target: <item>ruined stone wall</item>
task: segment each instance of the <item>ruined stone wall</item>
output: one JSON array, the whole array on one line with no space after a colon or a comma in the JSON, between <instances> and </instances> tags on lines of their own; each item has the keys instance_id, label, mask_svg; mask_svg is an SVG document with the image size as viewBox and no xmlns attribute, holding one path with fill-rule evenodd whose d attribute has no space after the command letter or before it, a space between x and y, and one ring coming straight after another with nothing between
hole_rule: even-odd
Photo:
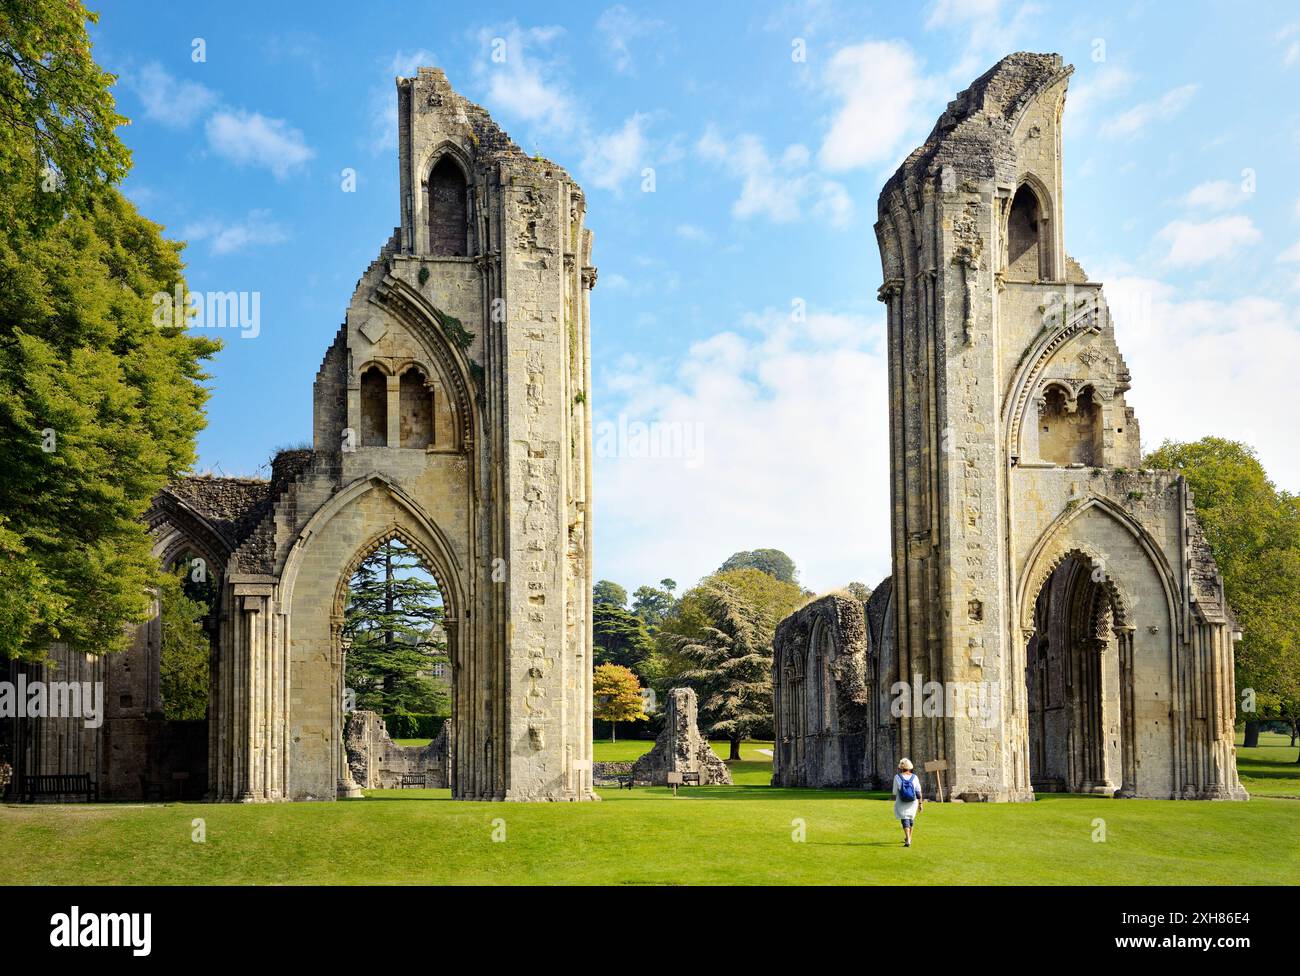
<instances>
[{"instance_id":1,"label":"ruined stone wall","mask_svg":"<svg viewBox=\"0 0 1300 976\"><path fill-rule=\"evenodd\" d=\"M876 709L879 659L871 654L872 642L864 603L847 596L833 594L811 602L780 623L775 634L773 667L774 729L773 785L788 786L865 788L873 784L880 715Z\"/></svg>"},{"instance_id":2,"label":"ruined stone wall","mask_svg":"<svg viewBox=\"0 0 1300 976\"><path fill-rule=\"evenodd\" d=\"M586 800L591 794L590 478L589 333L587 294L595 279L582 193L561 168L520 152L481 110L454 92L440 70L422 68L416 78L398 80L401 226L359 280L343 326L325 355L315 384L314 453L273 485L255 526L235 545L224 584L229 615L219 643L213 741L214 795L222 800L328 799L347 786L342 738L343 652L341 634L344 585L357 563L380 543L396 536L412 547L437 579L445 601L453 697L451 786L457 798ZM450 246L459 209L445 206L464 180L465 248ZM369 402L362 397L362 376L381 377ZM439 192L429 193L428 179L439 166Z\"/></svg>"},{"instance_id":3,"label":"ruined stone wall","mask_svg":"<svg viewBox=\"0 0 1300 976\"><path fill-rule=\"evenodd\" d=\"M1180 480L1169 474L1141 473L1138 421L1123 397L1131 382L1101 290L1064 251L1061 122L1070 70L1056 55L1018 54L1005 58L953 100L923 146L911 154L881 192L877 229L889 322L893 553L898 679L924 686L994 688L1000 706L997 721L976 720L959 710L899 718L897 750L917 761L941 757L951 763L954 793L970 799L1030 799L1026 670L1028 643L1036 634L1033 606L1051 572L1068 556L1093 566L1098 599L1119 622L1122 653L1112 685L1093 675L1123 719L1125 796L1240 796L1219 703L1231 684L1231 647L1226 620L1212 594L1195 594L1186 536L1196 520ZM1010 261L1009 238L1021 249L1032 237L1038 260ZM1072 747L1094 765L1107 750L1092 742ZM1025 223L1023 206L1032 199L1035 217ZM1205 618L1203 641L1190 618ZM1074 738L1101 738L1095 728Z\"/></svg>"},{"instance_id":4,"label":"ruined stone wall","mask_svg":"<svg viewBox=\"0 0 1300 976\"><path fill-rule=\"evenodd\" d=\"M358 711L348 715L345 736L345 748L347 760L353 782L362 789L401 789L403 778L412 775L424 776L424 788L448 788L450 784L450 723L444 723L438 735L427 746L402 746L393 741L388 733L381 716L371 711Z\"/></svg>"},{"instance_id":5,"label":"ruined stone wall","mask_svg":"<svg viewBox=\"0 0 1300 976\"><path fill-rule=\"evenodd\" d=\"M664 726L651 750L633 763L631 772L634 782L666 786L669 773L683 774L692 773L699 775L700 785L730 785L732 781L729 768L713 751L708 739L700 733L698 726L698 705L695 690L688 688L670 689L665 709Z\"/></svg>"}]
</instances>

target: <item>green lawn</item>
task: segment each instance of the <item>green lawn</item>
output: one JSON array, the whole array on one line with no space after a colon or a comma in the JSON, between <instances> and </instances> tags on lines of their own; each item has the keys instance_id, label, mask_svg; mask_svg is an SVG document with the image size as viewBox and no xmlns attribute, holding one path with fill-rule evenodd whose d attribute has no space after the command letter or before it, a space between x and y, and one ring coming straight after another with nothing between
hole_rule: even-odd
<instances>
[{"instance_id":1,"label":"green lawn","mask_svg":"<svg viewBox=\"0 0 1300 976\"><path fill-rule=\"evenodd\" d=\"M1290 746L1290 736L1281 734L1265 732L1261 733L1258 747L1247 749L1242 746L1243 734L1239 732L1236 739L1239 777L1251 796L1280 796L1300 798L1300 764L1296 763L1298 748Z\"/></svg>"},{"instance_id":2,"label":"green lawn","mask_svg":"<svg viewBox=\"0 0 1300 976\"><path fill-rule=\"evenodd\" d=\"M915 848L903 849L891 805L883 794L770 788L770 743L746 743L733 770L738 786L686 788L675 799L669 789L601 790L603 802L582 804L504 804L452 802L446 790L373 791L365 800L314 804L159 804L0 806L0 879L17 884L377 883L470 884L526 883L699 884L755 883L1062 884L1300 884L1300 800L1300 783L1285 736L1265 736L1258 750L1242 750L1242 775L1255 798L1248 803L1150 801L1048 796L1029 804L929 804L918 823ZM649 742L596 743L596 757L634 758ZM192 842L193 818L205 821L206 843ZM504 842L491 837L504 824Z\"/></svg>"},{"instance_id":3,"label":"green lawn","mask_svg":"<svg viewBox=\"0 0 1300 976\"><path fill-rule=\"evenodd\" d=\"M1209 884L1300 883L1300 801L1262 798L1243 804L1048 797L1029 805L929 804L918 824L915 848L904 850L890 804L878 794L741 787L687 788L675 799L666 788L602 791L603 802L582 804L504 804L453 802L446 791L377 791L364 800L313 804L240 805L224 804L9 806L0 808L0 861L5 882L22 884L369 883L556 883L675 884L776 883ZM206 821L207 843L191 841L192 818ZM1094 843L1095 818L1105 819L1106 841ZM491 840L496 820L504 822L506 841ZM796 844L791 835L802 823L807 841Z\"/></svg>"}]
</instances>

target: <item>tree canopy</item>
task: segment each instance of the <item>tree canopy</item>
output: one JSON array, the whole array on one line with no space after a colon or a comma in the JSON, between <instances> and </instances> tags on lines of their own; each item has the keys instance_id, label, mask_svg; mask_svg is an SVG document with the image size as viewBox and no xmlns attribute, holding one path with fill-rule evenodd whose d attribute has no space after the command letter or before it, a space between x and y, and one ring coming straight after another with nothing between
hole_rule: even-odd
<instances>
[{"instance_id":1,"label":"tree canopy","mask_svg":"<svg viewBox=\"0 0 1300 976\"><path fill-rule=\"evenodd\" d=\"M718 570L719 573L737 569L750 568L757 569L783 582L790 583L797 583L797 572L793 560L785 553L776 549L756 549L758 550L737 552L727 559Z\"/></svg>"},{"instance_id":2,"label":"tree canopy","mask_svg":"<svg viewBox=\"0 0 1300 976\"><path fill-rule=\"evenodd\" d=\"M638 673L653 650L653 643L643 620L632 612L611 604L597 604L593 611L594 663L598 667L602 664L617 664Z\"/></svg>"},{"instance_id":3,"label":"tree canopy","mask_svg":"<svg viewBox=\"0 0 1300 976\"><path fill-rule=\"evenodd\" d=\"M449 667L444 621L445 613L441 592L414 552L395 539L385 542L363 560L351 578L344 616L343 634L348 643L344 683L354 692L356 707L386 715L407 713L450 715L450 700L445 684L432 678L438 666Z\"/></svg>"},{"instance_id":4,"label":"tree canopy","mask_svg":"<svg viewBox=\"0 0 1300 976\"><path fill-rule=\"evenodd\" d=\"M596 666L593 678L593 714L596 719L611 722L611 739L615 738L614 727L619 721L634 721L646 718L643 708L640 682L632 671L620 665L607 663Z\"/></svg>"},{"instance_id":5,"label":"tree canopy","mask_svg":"<svg viewBox=\"0 0 1300 976\"><path fill-rule=\"evenodd\" d=\"M1235 654L1240 709L1242 689L1253 689L1260 712L1241 716L1247 720L1282 715L1295 721L1300 698L1300 615L1295 611L1300 604L1300 498L1275 488L1252 448L1242 443L1210 436L1191 443L1166 442L1144 460L1148 467L1180 470L1191 489L1196 509L1223 580L1225 595L1244 634Z\"/></svg>"},{"instance_id":6,"label":"tree canopy","mask_svg":"<svg viewBox=\"0 0 1300 976\"><path fill-rule=\"evenodd\" d=\"M194 438L204 423L202 408L207 396L201 364L219 348L217 343L153 321L153 296L183 286L181 244L169 241L112 186L127 170L130 156L113 131L121 123L108 88L114 79L93 62L84 24L90 17L78 2L0 2L0 118L0 175L6 189L0 200L0 397L0 655L40 661L51 641L62 640L78 651L101 653L123 648L128 624L146 620L158 572L142 517L155 492L194 463Z\"/></svg>"},{"instance_id":7,"label":"tree canopy","mask_svg":"<svg viewBox=\"0 0 1300 976\"><path fill-rule=\"evenodd\" d=\"M597 582L593 588L593 601L595 605L605 605L623 608L627 607L628 597L626 589L620 585L608 580L602 580Z\"/></svg>"}]
</instances>

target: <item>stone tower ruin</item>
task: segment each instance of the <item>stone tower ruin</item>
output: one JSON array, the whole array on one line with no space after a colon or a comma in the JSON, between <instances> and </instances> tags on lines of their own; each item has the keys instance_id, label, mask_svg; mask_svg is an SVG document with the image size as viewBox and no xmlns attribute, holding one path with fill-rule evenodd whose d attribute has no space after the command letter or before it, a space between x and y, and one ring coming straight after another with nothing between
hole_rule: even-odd
<instances>
[{"instance_id":1,"label":"stone tower ruin","mask_svg":"<svg viewBox=\"0 0 1300 976\"><path fill-rule=\"evenodd\" d=\"M776 780L791 785L884 785L900 757L945 761L948 789L967 800L1025 800L1044 790L1166 798L1244 798L1235 770L1233 643L1235 626L1184 480L1175 472L1142 470L1137 418L1124 399L1131 383L1102 290L1065 251L1061 124L1071 70L1057 55L1015 54L1002 60L950 103L923 146L912 152L880 192L877 231L888 325L893 574L863 611L847 612L835 596L786 620L778 637Z\"/></svg>"},{"instance_id":2,"label":"stone tower ruin","mask_svg":"<svg viewBox=\"0 0 1300 976\"><path fill-rule=\"evenodd\" d=\"M344 756L344 605L348 581L362 560L387 540L398 539L417 553L441 589L451 668L450 783L456 798L491 800L580 800L593 798L591 779L591 445L589 292L596 280L582 190L559 165L521 152L481 109L453 91L441 69L421 68L415 78L397 79L401 224L363 274L315 378L313 448L278 453L269 480L187 477L161 492L147 516L163 568L199 559L216 587L207 729L187 732L207 741L206 757L167 751L168 723L148 718L158 696L130 686L158 672L158 620L139 629L133 648L112 660L104 735L67 749L45 748L34 734L19 756L23 772L90 772L110 798L135 798L179 767L217 801L327 800L355 791ZM69 676L99 665L53 649Z\"/></svg>"}]
</instances>

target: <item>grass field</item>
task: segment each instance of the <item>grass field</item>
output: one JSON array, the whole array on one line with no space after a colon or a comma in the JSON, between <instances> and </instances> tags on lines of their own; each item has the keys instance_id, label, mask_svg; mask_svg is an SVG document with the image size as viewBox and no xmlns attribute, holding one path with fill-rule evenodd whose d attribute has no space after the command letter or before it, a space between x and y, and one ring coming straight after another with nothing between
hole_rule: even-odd
<instances>
[{"instance_id":1,"label":"grass field","mask_svg":"<svg viewBox=\"0 0 1300 976\"><path fill-rule=\"evenodd\" d=\"M1247 749L1242 746L1243 736L1239 732L1236 739L1239 777L1251 796L1278 796L1300 798L1300 764L1296 764L1297 748L1290 746L1290 737L1284 734L1261 732L1258 747Z\"/></svg>"},{"instance_id":2,"label":"grass field","mask_svg":"<svg viewBox=\"0 0 1300 976\"><path fill-rule=\"evenodd\" d=\"M684 789L676 799L668 789L602 790L603 802L573 805L454 803L446 790L375 791L363 800L334 803L258 805L199 804L0 806L0 881L21 884L563 883L662 884L824 883L993 884L1300 884L1300 800L1300 774L1293 751L1279 735L1242 755L1242 773L1256 798L1247 804L1151 801L1049 796L1027 805L929 804L918 822L915 847L906 850L884 794L768 788L770 743L747 743L734 770L737 786ZM597 743L596 758L634 758L649 742ZM195 817L204 821L205 843L192 841ZM1279 794L1260 796L1256 783Z\"/></svg>"}]
</instances>

